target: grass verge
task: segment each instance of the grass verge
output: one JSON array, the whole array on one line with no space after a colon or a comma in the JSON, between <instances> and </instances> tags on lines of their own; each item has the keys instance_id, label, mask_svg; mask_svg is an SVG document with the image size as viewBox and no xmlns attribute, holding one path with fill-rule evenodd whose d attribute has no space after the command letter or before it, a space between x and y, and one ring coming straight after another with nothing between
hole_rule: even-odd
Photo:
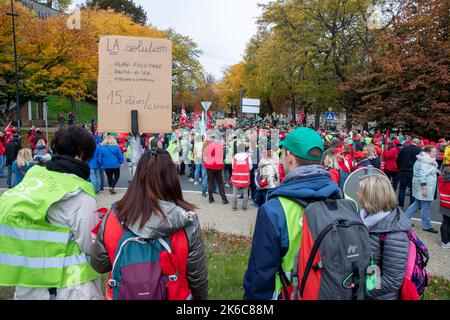
<instances>
[{"instance_id":1,"label":"grass verge","mask_svg":"<svg viewBox=\"0 0 450 320\"><path fill-rule=\"evenodd\" d=\"M242 285L244 274L246 270L251 246L251 239L246 237L240 237L233 235L221 233L211 230L205 230L203 233L208 264L209 288L209 299L214 300L242 300L244 293ZM440 276L433 276L430 285L425 291L424 300L450 300L450 281ZM14 291L13 288L0 287L0 300L12 299ZM101 278L106 281L106 275Z\"/></svg>"}]
</instances>

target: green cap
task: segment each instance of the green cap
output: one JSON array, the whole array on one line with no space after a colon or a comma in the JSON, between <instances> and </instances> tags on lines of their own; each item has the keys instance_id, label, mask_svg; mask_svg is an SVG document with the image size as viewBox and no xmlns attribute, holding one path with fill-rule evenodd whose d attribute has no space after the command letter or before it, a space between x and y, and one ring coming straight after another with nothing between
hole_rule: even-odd
<instances>
[{"instance_id":1,"label":"green cap","mask_svg":"<svg viewBox=\"0 0 450 320\"><path fill-rule=\"evenodd\" d=\"M320 156L312 156L308 154L311 149L315 148L319 148L323 153L324 147L322 139L318 133L312 129L307 127L299 127L287 135L285 139L279 145L288 150L293 154L301 158L314 161L320 161L322 157Z\"/></svg>"}]
</instances>

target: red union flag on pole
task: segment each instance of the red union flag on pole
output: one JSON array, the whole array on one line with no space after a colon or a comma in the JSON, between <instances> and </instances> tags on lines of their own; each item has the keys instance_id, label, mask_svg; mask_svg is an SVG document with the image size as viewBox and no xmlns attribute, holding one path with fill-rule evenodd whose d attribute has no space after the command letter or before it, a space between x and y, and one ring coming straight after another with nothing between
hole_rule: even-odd
<instances>
[{"instance_id":1,"label":"red union flag on pole","mask_svg":"<svg viewBox=\"0 0 450 320\"><path fill-rule=\"evenodd\" d=\"M301 110L298 120L298 125L301 126L303 125L303 119L305 115L304 114L304 109L301 109Z\"/></svg>"},{"instance_id":2,"label":"red union flag on pole","mask_svg":"<svg viewBox=\"0 0 450 320\"><path fill-rule=\"evenodd\" d=\"M208 119L207 122L207 127L210 128L212 127L212 119L210 111L210 110L209 108L206 114Z\"/></svg>"},{"instance_id":3,"label":"red union flag on pole","mask_svg":"<svg viewBox=\"0 0 450 320\"><path fill-rule=\"evenodd\" d=\"M191 127L191 124L190 126L189 120L186 115L185 108L184 110L184 106L182 103L182 107L180 119L180 125L183 126L187 127Z\"/></svg>"},{"instance_id":4,"label":"red union flag on pole","mask_svg":"<svg viewBox=\"0 0 450 320\"><path fill-rule=\"evenodd\" d=\"M195 126L198 120L199 120L200 116L198 108L198 101L196 104L194 117L193 122L193 123Z\"/></svg>"}]
</instances>

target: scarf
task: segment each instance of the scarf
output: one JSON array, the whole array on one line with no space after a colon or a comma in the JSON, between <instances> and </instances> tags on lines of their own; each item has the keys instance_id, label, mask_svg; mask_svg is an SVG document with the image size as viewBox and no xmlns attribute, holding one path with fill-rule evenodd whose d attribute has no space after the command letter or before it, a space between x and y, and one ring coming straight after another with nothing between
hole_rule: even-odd
<instances>
[{"instance_id":1,"label":"scarf","mask_svg":"<svg viewBox=\"0 0 450 320\"><path fill-rule=\"evenodd\" d=\"M46 167L48 170L62 173L73 174L85 180L88 180L90 175L90 169L88 165L84 162L76 159L70 156L64 155L54 155L51 161L46 162Z\"/></svg>"}]
</instances>

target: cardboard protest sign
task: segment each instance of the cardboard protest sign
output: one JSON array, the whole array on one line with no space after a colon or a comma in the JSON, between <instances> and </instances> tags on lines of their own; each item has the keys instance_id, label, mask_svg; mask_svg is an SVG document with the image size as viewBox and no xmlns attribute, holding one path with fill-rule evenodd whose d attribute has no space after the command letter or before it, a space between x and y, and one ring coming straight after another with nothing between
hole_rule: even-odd
<instances>
[{"instance_id":1,"label":"cardboard protest sign","mask_svg":"<svg viewBox=\"0 0 450 320\"><path fill-rule=\"evenodd\" d=\"M225 119L220 119L216 120L216 125L220 126L224 125L222 126L228 127L229 125L233 125L231 126L236 127L236 119L227 118Z\"/></svg>"},{"instance_id":2,"label":"cardboard protest sign","mask_svg":"<svg viewBox=\"0 0 450 320\"><path fill-rule=\"evenodd\" d=\"M98 93L98 127L100 132L122 131L131 132L131 110L138 110L139 132L171 132L172 94L172 44L170 40L138 37L116 36L101 36L99 46L99 70Z\"/></svg>"}]
</instances>

